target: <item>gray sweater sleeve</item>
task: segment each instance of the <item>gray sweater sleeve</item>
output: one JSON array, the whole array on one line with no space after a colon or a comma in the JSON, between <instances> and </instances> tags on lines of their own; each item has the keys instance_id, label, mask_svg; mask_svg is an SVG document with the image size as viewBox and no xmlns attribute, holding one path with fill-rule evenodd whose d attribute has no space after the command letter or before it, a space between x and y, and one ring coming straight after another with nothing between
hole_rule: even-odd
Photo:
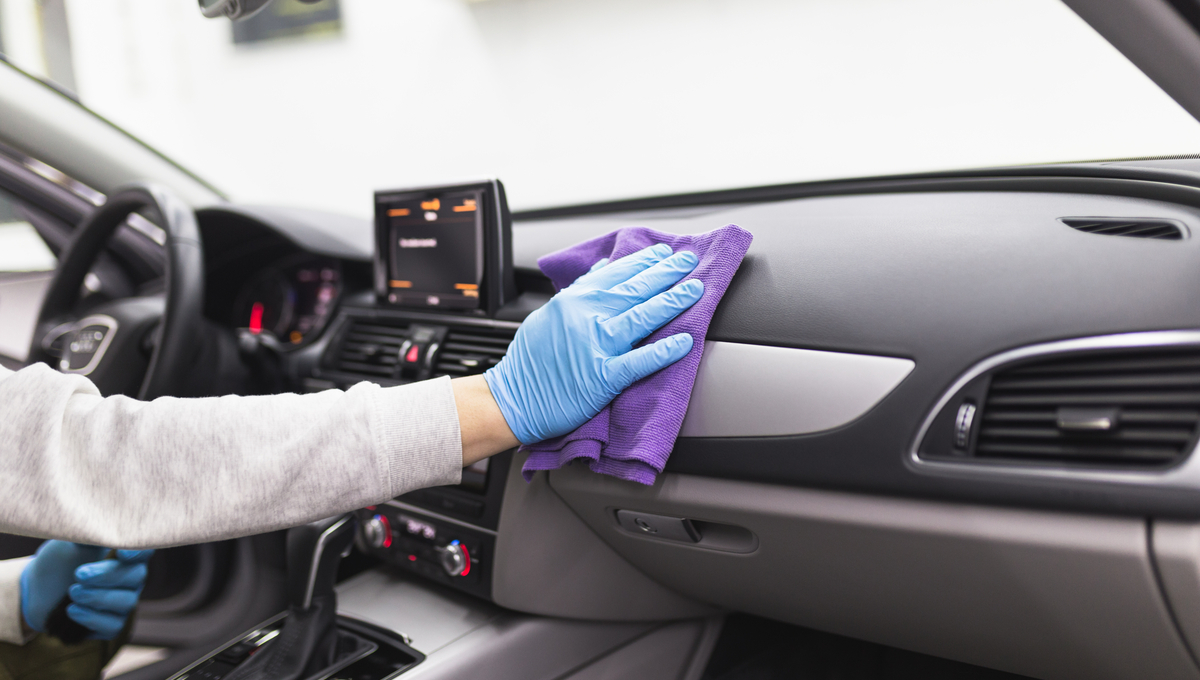
<instances>
[{"instance_id":1,"label":"gray sweater sleeve","mask_svg":"<svg viewBox=\"0 0 1200 680\"><path fill-rule=\"evenodd\" d=\"M456 407L448 377L389 389L364 382L345 391L331 390L315 394L193 399L160 398L146 403L120 396L103 398L84 377L60 374L39 363L14 373L0 368L0 461L6 483L0 497L0 531L121 548L160 547L214 541L275 530L384 501L414 488L459 483L462 463L461 440Z\"/></svg>"},{"instance_id":2,"label":"gray sweater sleeve","mask_svg":"<svg viewBox=\"0 0 1200 680\"><path fill-rule=\"evenodd\" d=\"M23 644L25 640L22 626L20 606L20 576L29 558L20 558L0 561L0 641L12 644Z\"/></svg>"}]
</instances>

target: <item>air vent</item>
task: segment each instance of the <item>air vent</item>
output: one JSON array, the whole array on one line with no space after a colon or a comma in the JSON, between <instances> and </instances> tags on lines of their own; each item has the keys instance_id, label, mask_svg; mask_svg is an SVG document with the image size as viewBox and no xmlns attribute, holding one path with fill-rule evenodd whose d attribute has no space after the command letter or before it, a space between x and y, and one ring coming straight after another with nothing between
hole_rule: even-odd
<instances>
[{"instance_id":1,"label":"air vent","mask_svg":"<svg viewBox=\"0 0 1200 680\"><path fill-rule=\"evenodd\" d=\"M1121 350L1072 358L1045 359L994 373L976 420L978 431L972 451L976 458L1087 464L1112 464L1153 467L1168 464L1185 457L1195 441L1200 412L1200 349Z\"/></svg>"},{"instance_id":2,"label":"air vent","mask_svg":"<svg viewBox=\"0 0 1200 680\"><path fill-rule=\"evenodd\" d=\"M1179 223L1173 220L1129 218L1060 218L1063 223L1077 230L1093 234L1163 240L1182 240L1186 234L1186 229Z\"/></svg>"},{"instance_id":3,"label":"air vent","mask_svg":"<svg viewBox=\"0 0 1200 680\"><path fill-rule=\"evenodd\" d=\"M376 377L391 377L396 373L401 345L408 339L407 327L402 325L390 325L362 319L351 319L344 333L330 367L336 370L348 373Z\"/></svg>"},{"instance_id":4,"label":"air vent","mask_svg":"<svg viewBox=\"0 0 1200 680\"><path fill-rule=\"evenodd\" d=\"M513 331L451 329L447 334L441 350L438 354L434 371L435 375L449 375L454 377L480 374L498 363L505 354L513 336Z\"/></svg>"}]
</instances>

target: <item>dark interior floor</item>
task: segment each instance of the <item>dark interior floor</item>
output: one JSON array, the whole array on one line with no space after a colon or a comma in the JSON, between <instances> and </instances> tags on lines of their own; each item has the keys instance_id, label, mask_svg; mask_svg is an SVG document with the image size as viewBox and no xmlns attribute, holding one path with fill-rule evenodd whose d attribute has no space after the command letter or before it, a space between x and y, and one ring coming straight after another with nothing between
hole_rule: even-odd
<instances>
[{"instance_id":1,"label":"dark interior floor","mask_svg":"<svg viewBox=\"0 0 1200 680\"><path fill-rule=\"evenodd\" d=\"M701 680L1029 680L1025 677L781 623L749 615L735 614L728 618Z\"/></svg>"}]
</instances>

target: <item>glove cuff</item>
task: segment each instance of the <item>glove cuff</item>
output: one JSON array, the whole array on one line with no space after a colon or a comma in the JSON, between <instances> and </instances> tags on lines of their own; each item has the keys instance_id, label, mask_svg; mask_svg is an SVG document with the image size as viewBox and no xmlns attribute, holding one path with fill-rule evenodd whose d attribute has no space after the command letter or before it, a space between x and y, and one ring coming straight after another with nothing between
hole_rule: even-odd
<instances>
[{"instance_id":1,"label":"glove cuff","mask_svg":"<svg viewBox=\"0 0 1200 680\"><path fill-rule=\"evenodd\" d=\"M30 560L25 566L21 573L19 581L20 603L20 617L22 624L30 630L36 633L43 632L42 627L31 621L27 613L32 594L30 591L29 580L30 569L33 568L34 561Z\"/></svg>"}]
</instances>

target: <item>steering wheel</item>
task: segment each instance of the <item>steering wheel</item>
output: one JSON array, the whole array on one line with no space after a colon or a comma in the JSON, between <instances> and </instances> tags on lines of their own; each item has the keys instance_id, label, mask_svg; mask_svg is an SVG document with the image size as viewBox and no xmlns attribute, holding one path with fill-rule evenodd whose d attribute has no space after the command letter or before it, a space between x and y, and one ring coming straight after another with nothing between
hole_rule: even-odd
<instances>
[{"instance_id":1,"label":"steering wheel","mask_svg":"<svg viewBox=\"0 0 1200 680\"><path fill-rule=\"evenodd\" d=\"M138 183L119 188L77 227L64 252L43 300L28 360L47 363L63 372L87 376L105 395L124 394L146 400L175 393L192 368L202 329L204 270L202 243L194 212L185 204L162 186ZM85 278L114 232L133 213L142 209L158 217L166 236L165 293L107 301L80 312L80 298Z\"/></svg>"}]
</instances>

